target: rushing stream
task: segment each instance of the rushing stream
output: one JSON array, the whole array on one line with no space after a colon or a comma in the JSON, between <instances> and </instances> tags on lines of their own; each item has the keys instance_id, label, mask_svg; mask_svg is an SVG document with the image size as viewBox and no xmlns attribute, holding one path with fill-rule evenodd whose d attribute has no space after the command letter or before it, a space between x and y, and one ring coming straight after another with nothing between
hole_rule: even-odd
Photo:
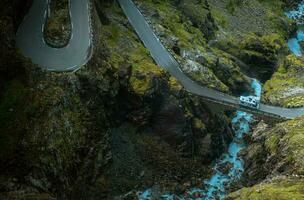
<instances>
[{"instance_id":1,"label":"rushing stream","mask_svg":"<svg viewBox=\"0 0 304 200\"><path fill-rule=\"evenodd\" d=\"M246 144L243 138L249 132L250 128L250 123L253 117L252 115L242 111L237 111L232 121L234 131L235 135L233 141L229 146L228 151L221 156L215 163L213 168L214 172L213 176L208 180L204 180L204 184L207 189L199 188L193 188L188 191L187 197L183 197L168 193L162 195L162 199L167 200L179 199L180 200L209 200L222 199L226 193L226 189L230 184L238 182L244 170L243 165L243 161L238 155L240 151L246 147ZM152 199L152 188L138 194L139 200L148 200ZM253 80L251 86L254 90L257 97L261 97L261 84L257 80ZM227 170L222 170L224 168Z\"/></svg>"},{"instance_id":2,"label":"rushing stream","mask_svg":"<svg viewBox=\"0 0 304 200\"><path fill-rule=\"evenodd\" d=\"M211 200L222 199L226 194L226 188L230 186L230 185L239 181L244 170L244 165L243 161L239 156L239 152L246 147L246 143L244 140L244 136L249 133L250 127L250 123L254 117L252 115L242 111L237 111L232 121L233 129L235 134L233 140L229 146L228 151L221 156L215 163L213 168L214 172L213 176L209 179L204 181L205 188L193 188L189 190L187 196L177 196L171 193L166 193L162 195L162 200L173 200L177 199L182 200ZM304 21L301 20L304 16L304 0L298 6L296 10L291 11L284 13L290 18L297 21L298 29L296 35L288 40L288 47L293 54L297 56L302 56L303 51L299 42L304 42ZM146 191L138 193L139 200L152 200L152 189L147 189ZM261 98L261 84L257 80L253 80L251 87L255 92L255 96Z\"/></svg>"},{"instance_id":3,"label":"rushing stream","mask_svg":"<svg viewBox=\"0 0 304 200\"><path fill-rule=\"evenodd\" d=\"M285 12L286 16L296 21L298 25L298 30L295 37L289 39L288 42L288 46L291 51L297 56L302 56L302 49L299 43L304 41L304 23L303 19L304 15L304 1L302 1L298 6L296 10Z\"/></svg>"},{"instance_id":4,"label":"rushing stream","mask_svg":"<svg viewBox=\"0 0 304 200\"><path fill-rule=\"evenodd\" d=\"M199 193L200 199L205 200L222 199L225 194L226 194L225 189L228 186L233 183L236 183L241 177L242 173L244 170L243 166L243 162L238 155L240 151L246 147L246 144L243 138L249 132L250 128L250 123L253 117L252 115L242 111L237 111L235 116L232 121L232 123L235 135L233 140L231 144L229 145L228 152L224 153L216 163L214 167L215 174L208 180L204 181L204 184L208 187L207 191L202 190L195 188L190 191L192 197L195 193ZM253 80L251 86L254 90L256 96L260 98L261 94L261 84L257 80ZM229 167L228 173L221 170L224 167L222 166Z\"/></svg>"}]
</instances>

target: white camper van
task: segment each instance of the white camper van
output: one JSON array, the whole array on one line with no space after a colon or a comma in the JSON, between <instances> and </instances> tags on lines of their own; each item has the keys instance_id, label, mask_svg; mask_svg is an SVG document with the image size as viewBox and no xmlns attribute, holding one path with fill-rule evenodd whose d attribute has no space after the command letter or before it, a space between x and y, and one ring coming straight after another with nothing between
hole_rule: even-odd
<instances>
[{"instance_id":1,"label":"white camper van","mask_svg":"<svg viewBox=\"0 0 304 200\"><path fill-rule=\"evenodd\" d=\"M260 101L258 97L254 96L241 96L240 99L240 104L244 106L253 108L258 109L259 109L259 107Z\"/></svg>"}]
</instances>

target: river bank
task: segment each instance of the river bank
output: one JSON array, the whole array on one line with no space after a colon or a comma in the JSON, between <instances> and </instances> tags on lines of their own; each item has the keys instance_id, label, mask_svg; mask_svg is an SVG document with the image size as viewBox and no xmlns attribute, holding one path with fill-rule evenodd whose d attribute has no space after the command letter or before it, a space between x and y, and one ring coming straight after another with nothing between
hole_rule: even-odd
<instances>
[{"instance_id":1,"label":"river bank","mask_svg":"<svg viewBox=\"0 0 304 200\"><path fill-rule=\"evenodd\" d=\"M240 111L236 111L236 113L232 120L232 125L234 133L234 137L232 141L229 145L226 153L222 154L215 162L213 168L213 174L211 178L203 181L201 188L193 188L187 191L184 196L174 194L169 192L157 197L156 194L153 194L153 189L147 189L146 191L138 193L138 200L148 200L160 198L166 200L178 199L179 200L195 200L199 199L210 200L223 199L227 194L227 190L229 187L238 185L244 171L244 162L241 158L239 153L247 146L245 139L246 135L250 133L250 124L253 119L253 115L245 112ZM254 95L259 98L261 97L262 87L260 83L256 80L253 80L251 86L254 91Z\"/></svg>"}]
</instances>

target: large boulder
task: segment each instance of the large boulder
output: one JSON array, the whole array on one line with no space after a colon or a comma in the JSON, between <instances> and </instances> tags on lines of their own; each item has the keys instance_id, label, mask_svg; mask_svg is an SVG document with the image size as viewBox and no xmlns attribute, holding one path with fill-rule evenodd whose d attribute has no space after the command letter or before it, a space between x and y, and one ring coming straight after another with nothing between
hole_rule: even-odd
<instances>
[{"instance_id":1,"label":"large boulder","mask_svg":"<svg viewBox=\"0 0 304 200\"><path fill-rule=\"evenodd\" d=\"M209 40L215 37L215 34L218 28L210 12L209 5L207 1L191 0L181 0L179 4L179 8L186 17L188 17L193 24L193 26L199 28L203 33L206 39Z\"/></svg>"}]
</instances>

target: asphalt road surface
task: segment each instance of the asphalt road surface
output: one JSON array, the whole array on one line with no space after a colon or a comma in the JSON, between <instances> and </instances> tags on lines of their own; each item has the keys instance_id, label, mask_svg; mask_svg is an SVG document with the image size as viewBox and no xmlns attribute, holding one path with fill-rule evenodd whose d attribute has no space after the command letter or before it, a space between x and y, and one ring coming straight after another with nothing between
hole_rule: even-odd
<instances>
[{"instance_id":1,"label":"asphalt road surface","mask_svg":"<svg viewBox=\"0 0 304 200\"><path fill-rule=\"evenodd\" d=\"M146 47L157 64L166 70L180 82L184 87L188 91L192 93L217 102L227 104L234 105L238 107L242 108L239 101L239 98L234 97L202 86L193 81L188 77L181 71L179 63L175 59L168 51L159 40L143 16L137 8L135 4L130 0L118 0L119 3L127 17L129 21L135 30L137 34ZM278 116L284 118L291 119L295 118L304 114L304 108L294 108L290 109L278 107L271 106L269 105L261 104L258 112L263 113L266 115L273 115ZM249 108L245 109L254 111L256 110Z\"/></svg>"},{"instance_id":2,"label":"asphalt road surface","mask_svg":"<svg viewBox=\"0 0 304 200\"><path fill-rule=\"evenodd\" d=\"M32 62L45 69L51 71L57 71L61 72L66 71L72 71L76 70L87 63L92 54L92 45L91 40L92 36L91 33L89 0L70 0L70 15L72 30L69 43L64 48L52 48L45 43L43 31L44 30L44 26L47 20L49 4L50 0L34 0L32 5L28 13L25 17L17 32L16 37L17 46L18 46L24 55L32 60Z\"/></svg>"}]
</instances>

